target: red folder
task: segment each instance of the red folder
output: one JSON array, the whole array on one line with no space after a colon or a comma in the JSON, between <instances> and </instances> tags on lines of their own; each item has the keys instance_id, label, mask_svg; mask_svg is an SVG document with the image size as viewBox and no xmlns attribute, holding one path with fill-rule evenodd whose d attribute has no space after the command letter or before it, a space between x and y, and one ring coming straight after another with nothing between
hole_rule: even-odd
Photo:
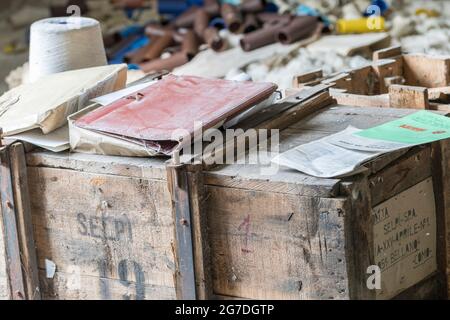
<instances>
[{"instance_id":1,"label":"red folder","mask_svg":"<svg viewBox=\"0 0 450 320\"><path fill-rule=\"evenodd\" d=\"M103 106L84 116L75 122L76 126L90 130L93 130L143 144L168 154L179 142L171 140L173 132L178 129L185 129L193 136L194 130L194 121L201 121L205 130L218 124L222 121L230 118L268 98L277 88L275 84L269 83L241 82L216 79L209 79L192 76L180 76L168 75L154 84L132 95L121 99L109 105Z\"/></svg>"}]
</instances>

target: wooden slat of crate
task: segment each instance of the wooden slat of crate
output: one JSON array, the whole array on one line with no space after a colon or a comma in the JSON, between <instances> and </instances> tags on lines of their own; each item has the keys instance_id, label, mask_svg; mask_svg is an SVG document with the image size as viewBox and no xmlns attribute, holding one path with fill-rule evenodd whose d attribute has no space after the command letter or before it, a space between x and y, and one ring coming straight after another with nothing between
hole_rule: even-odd
<instances>
[{"instance_id":1,"label":"wooden slat of crate","mask_svg":"<svg viewBox=\"0 0 450 320\"><path fill-rule=\"evenodd\" d=\"M47 279L44 271L40 270L41 287L43 291L43 299L48 300L123 300L156 299L174 299L174 289L170 287L141 284L134 281L103 278L81 275L79 276L73 273L56 272L54 279ZM132 269L127 272L134 272Z\"/></svg>"},{"instance_id":2,"label":"wooden slat of crate","mask_svg":"<svg viewBox=\"0 0 450 320\"><path fill-rule=\"evenodd\" d=\"M444 194L444 200L446 216L446 236L447 242L446 241L447 248L446 246L447 254L447 271L448 291L448 295L450 298L450 141L449 140L442 142L443 150L443 159L442 157L443 165L443 172Z\"/></svg>"},{"instance_id":3,"label":"wooden slat of crate","mask_svg":"<svg viewBox=\"0 0 450 320\"><path fill-rule=\"evenodd\" d=\"M56 153L45 151L40 151L27 154L27 165L34 167L42 167L59 168L85 172L141 178L150 178L154 180L166 180L166 175L164 163L165 159L156 157L154 158L139 158L96 155L79 153Z\"/></svg>"},{"instance_id":4,"label":"wooden slat of crate","mask_svg":"<svg viewBox=\"0 0 450 320\"><path fill-rule=\"evenodd\" d=\"M173 224L169 194L166 181L162 179L164 170L163 161L127 158L105 157L97 157L86 155L49 155L45 153L33 153L28 156L28 176L33 220L39 267L41 271L41 284L44 297L50 298L66 298L113 299L127 297L133 299L166 299L175 297L173 277L174 269L174 259L171 244L173 240ZM56 263L56 275L51 280L42 276L45 269L45 258Z\"/></svg>"},{"instance_id":5,"label":"wooden slat of crate","mask_svg":"<svg viewBox=\"0 0 450 320\"><path fill-rule=\"evenodd\" d=\"M10 294L9 290L5 259L2 258L5 257L5 247L4 243L3 236L0 236L0 300L6 300L10 298ZM3 223L1 218L0 221L0 230L3 230Z\"/></svg>"},{"instance_id":6,"label":"wooden slat of crate","mask_svg":"<svg viewBox=\"0 0 450 320\"><path fill-rule=\"evenodd\" d=\"M450 83L450 59L448 56L442 57L437 56L435 57L423 54L403 54L404 77L408 85L426 87L431 88L448 86Z\"/></svg>"}]
</instances>

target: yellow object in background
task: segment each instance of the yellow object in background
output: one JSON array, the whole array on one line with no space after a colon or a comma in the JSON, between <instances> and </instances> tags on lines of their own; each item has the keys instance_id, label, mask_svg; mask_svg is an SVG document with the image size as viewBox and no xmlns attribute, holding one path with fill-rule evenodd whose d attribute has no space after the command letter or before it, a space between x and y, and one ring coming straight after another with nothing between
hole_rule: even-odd
<instances>
[{"instance_id":1,"label":"yellow object in background","mask_svg":"<svg viewBox=\"0 0 450 320\"><path fill-rule=\"evenodd\" d=\"M429 17L439 17L440 15L440 13L438 11L431 9L420 8L416 10L415 14L418 15L424 14Z\"/></svg>"},{"instance_id":2,"label":"yellow object in background","mask_svg":"<svg viewBox=\"0 0 450 320\"><path fill-rule=\"evenodd\" d=\"M372 17L356 19L348 20L343 19L339 19L336 24L337 32L342 34L357 33L361 33L380 32L385 31L385 18L378 16Z\"/></svg>"},{"instance_id":3,"label":"yellow object in background","mask_svg":"<svg viewBox=\"0 0 450 320\"><path fill-rule=\"evenodd\" d=\"M12 44L8 44L3 47L3 52L7 54L12 54L14 52L15 48L16 47Z\"/></svg>"}]
</instances>

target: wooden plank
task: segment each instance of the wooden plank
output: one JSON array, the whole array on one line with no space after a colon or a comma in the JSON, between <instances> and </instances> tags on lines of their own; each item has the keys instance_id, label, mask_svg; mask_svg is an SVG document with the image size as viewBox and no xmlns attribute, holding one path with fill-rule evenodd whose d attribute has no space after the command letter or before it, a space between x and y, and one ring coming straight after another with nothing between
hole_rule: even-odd
<instances>
[{"instance_id":1,"label":"wooden plank","mask_svg":"<svg viewBox=\"0 0 450 320\"><path fill-rule=\"evenodd\" d=\"M354 69L348 72L351 78L351 89L348 91L354 94L368 95L372 95L378 93L376 86L376 81L377 75L374 71L371 65L363 67L356 69Z\"/></svg>"},{"instance_id":2,"label":"wooden plank","mask_svg":"<svg viewBox=\"0 0 450 320\"><path fill-rule=\"evenodd\" d=\"M25 157L24 149L21 143L15 143L10 146L10 156L12 176L12 185L14 192L14 202L16 209L16 218L20 252L25 288L25 295L27 300L40 300L40 292L35 244L33 236L33 229L30 204Z\"/></svg>"},{"instance_id":3,"label":"wooden plank","mask_svg":"<svg viewBox=\"0 0 450 320\"><path fill-rule=\"evenodd\" d=\"M425 109L426 110L430 109L430 106L428 96L428 89L423 87L408 86L402 85L391 85L389 88L389 95L390 107L395 108Z\"/></svg>"},{"instance_id":4,"label":"wooden plank","mask_svg":"<svg viewBox=\"0 0 450 320\"><path fill-rule=\"evenodd\" d=\"M431 145L431 160L432 164L431 168L433 175L435 202L436 202L437 236L437 261L440 274L444 278L449 287L450 284L447 272L450 258L449 251L449 236L448 222L450 219L450 208L449 204L450 198L450 185L449 180L450 156L449 151L450 139L436 142ZM448 292L444 291L447 298L449 297Z\"/></svg>"},{"instance_id":5,"label":"wooden plank","mask_svg":"<svg viewBox=\"0 0 450 320\"><path fill-rule=\"evenodd\" d=\"M185 165L167 163L167 179L172 201L172 208L174 224L174 248L176 260L176 268L175 279L177 295L177 299L188 300L195 300L197 297L197 291L195 275L192 229L191 208L189 193L189 187L188 178Z\"/></svg>"},{"instance_id":6,"label":"wooden plank","mask_svg":"<svg viewBox=\"0 0 450 320\"><path fill-rule=\"evenodd\" d=\"M346 200L341 198L333 199L306 197L296 195L207 186L207 202L209 233L211 244L214 293L220 295L257 299L349 299L344 243L344 208Z\"/></svg>"},{"instance_id":7,"label":"wooden plank","mask_svg":"<svg viewBox=\"0 0 450 320\"><path fill-rule=\"evenodd\" d=\"M448 139L441 142L442 168L442 175L444 199L445 215L445 224L446 246L446 251L447 263L446 261L447 273L448 295L450 298L450 140Z\"/></svg>"},{"instance_id":8,"label":"wooden plank","mask_svg":"<svg viewBox=\"0 0 450 320\"><path fill-rule=\"evenodd\" d=\"M402 85L405 83L405 78L404 80L403 76L392 76L388 77L385 77L384 80L384 84L387 88L388 87L395 84Z\"/></svg>"},{"instance_id":9,"label":"wooden plank","mask_svg":"<svg viewBox=\"0 0 450 320\"><path fill-rule=\"evenodd\" d=\"M0 219L0 300L6 300L10 299L10 291L7 273L7 263L6 261L7 257L5 251L4 236L3 219Z\"/></svg>"},{"instance_id":10,"label":"wooden plank","mask_svg":"<svg viewBox=\"0 0 450 320\"><path fill-rule=\"evenodd\" d=\"M390 107L389 98L388 94L370 96L364 95L359 95L348 93L344 93L332 91L332 95L334 99L336 99L337 103L343 105L347 105L363 107L369 107L386 108Z\"/></svg>"},{"instance_id":11,"label":"wooden plank","mask_svg":"<svg viewBox=\"0 0 450 320\"><path fill-rule=\"evenodd\" d=\"M258 165L241 165L236 164L232 165L228 165L216 168L213 170L204 173L205 184L239 189L261 191L270 191L274 193L281 193L296 194L306 196L329 197L335 196L339 189L339 179L321 179L306 175L286 168L280 167L275 175L262 175L261 170L262 166Z\"/></svg>"},{"instance_id":12,"label":"wooden plank","mask_svg":"<svg viewBox=\"0 0 450 320\"><path fill-rule=\"evenodd\" d=\"M445 294L443 292L445 289L445 283L442 282L442 277L439 272L435 272L434 274L428 277L419 283L409 288L400 294L395 297L394 300L436 300L440 299L442 300Z\"/></svg>"},{"instance_id":13,"label":"wooden plank","mask_svg":"<svg viewBox=\"0 0 450 320\"><path fill-rule=\"evenodd\" d=\"M401 46L394 46L392 47L386 48L378 50L373 53L373 60L375 61L383 59L392 58L402 55L402 50Z\"/></svg>"},{"instance_id":14,"label":"wooden plank","mask_svg":"<svg viewBox=\"0 0 450 320\"><path fill-rule=\"evenodd\" d=\"M0 151L0 159L1 163L0 174L0 184L1 206L4 232L3 234L5 246L6 260L6 268L8 277L9 289L12 300L22 300L26 298L24 278L22 272L20 253L19 238L17 227L16 214L16 209L14 203L14 199L9 152L9 147L3 147Z\"/></svg>"},{"instance_id":15,"label":"wooden plank","mask_svg":"<svg viewBox=\"0 0 450 320\"><path fill-rule=\"evenodd\" d=\"M143 297L148 300L171 300L175 299L173 287L167 286L144 284L141 282L136 282L136 273L139 275L141 271L130 264L127 269L123 269L123 271L121 279L113 279L106 277L95 277L82 274L75 272L69 272L69 273L57 271L52 279L46 278L45 270L40 270L40 277L43 294L43 299L48 300L139 300Z\"/></svg>"},{"instance_id":16,"label":"wooden plank","mask_svg":"<svg viewBox=\"0 0 450 320\"><path fill-rule=\"evenodd\" d=\"M211 271L211 265L209 239L208 235L207 218L205 207L205 191L202 167L200 163L196 165L187 165L187 175L189 187L190 206L191 210L192 232L193 244L194 264L195 278L197 290L197 299L204 300L212 299L213 293Z\"/></svg>"},{"instance_id":17,"label":"wooden plank","mask_svg":"<svg viewBox=\"0 0 450 320\"><path fill-rule=\"evenodd\" d=\"M53 261L56 265L57 272L69 274L76 270L84 277L96 279L97 283L95 293L89 289L69 288L53 283L57 295L75 296L78 291L88 290L91 298L102 299L115 295L114 290L122 289L121 294L126 295L130 290L125 286L111 287L109 281L103 282L103 278L120 281L125 278L136 283L139 290L133 293L137 299L163 299L167 297L167 291L162 292L160 297L157 290L149 297L141 288L145 286L172 288L172 296L175 297L174 279L175 265L171 243L173 242L173 222L171 208L170 195L165 181L143 179L113 175L97 174L72 170L36 167L28 167L28 177L33 221L39 268L45 270L45 258ZM42 296L46 297L49 293L41 282ZM46 279L50 285L53 279ZM57 290L69 290L63 292Z\"/></svg>"},{"instance_id":18,"label":"wooden plank","mask_svg":"<svg viewBox=\"0 0 450 320\"><path fill-rule=\"evenodd\" d=\"M294 76L293 84L293 88L300 88L303 84L318 80L319 79L323 78L323 73L322 69L318 69L320 70L316 70L296 76Z\"/></svg>"},{"instance_id":19,"label":"wooden plank","mask_svg":"<svg viewBox=\"0 0 450 320\"><path fill-rule=\"evenodd\" d=\"M370 300L375 299L376 295L375 290L370 290L367 286L367 281L368 275L367 271L368 267L375 264L374 255L374 232L373 228L374 222L374 218L371 212L372 204L371 195L368 186L368 180L366 175L360 175L351 182L346 182L342 183L341 188L342 194L349 197L348 206L345 217L345 237L346 257L348 269L349 295L350 299L357 299Z\"/></svg>"},{"instance_id":20,"label":"wooden plank","mask_svg":"<svg viewBox=\"0 0 450 320\"><path fill-rule=\"evenodd\" d=\"M90 154L61 152L63 153L54 153L46 151L35 151L27 154L27 165L33 167L42 167L68 169L83 172L133 177L160 180L166 180L165 164L166 158L160 157L140 158L98 155Z\"/></svg>"},{"instance_id":21,"label":"wooden plank","mask_svg":"<svg viewBox=\"0 0 450 320\"><path fill-rule=\"evenodd\" d=\"M429 99L432 100L448 100L448 99L450 95L450 86L445 86L447 87L431 88L429 90Z\"/></svg>"},{"instance_id":22,"label":"wooden plank","mask_svg":"<svg viewBox=\"0 0 450 320\"><path fill-rule=\"evenodd\" d=\"M450 56L433 56L422 54L403 54L404 70L404 76L406 80L406 84L413 86L418 86L430 88L443 87L450 85Z\"/></svg>"},{"instance_id":23,"label":"wooden plank","mask_svg":"<svg viewBox=\"0 0 450 320\"><path fill-rule=\"evenodd\" d=\"M216 157L220 157L227 158L227 164L231 164L229 158L238 158L244 156L240 150L247 151L247 147L245 135L247 129L260 131L265 129L266 134L263 140L259 138L258 143L265 141L271 136L272 130L282 130L292 124L320 109L330 105L333 101L328 92L320 92L327 88L322 85L318 88L312 88L299 93L297 97L289 97L284 101L274 105L277 106L270 111L266 109L252 118L239 124L239 127L242 132L237 131L230 137L227 136L227 140L215 146L213 150L204 154L202 158L204 163L204 168L207 170L213 168L219 164L224 162L222 158L216 159ZM300 98L302 94L306 96L303 102ZM274 116L270 116L270 112L274 112ZM278 108L282 108L283 111L279 112Z\"/></svg>"},{"instance_id":24,"label":"wooden plank","mask_svg":"<svg viewBox=\"0 0 450 320\"><path fill-rule=\"evenodd\" d=\"M369 178L369 183L371 192L372 202L374 206L382 202L411 187L417 183L424 180L432 175L430 159L431 155L430 147L415 148L394 162L388 167Z\"/></svg>"}]
</instances>

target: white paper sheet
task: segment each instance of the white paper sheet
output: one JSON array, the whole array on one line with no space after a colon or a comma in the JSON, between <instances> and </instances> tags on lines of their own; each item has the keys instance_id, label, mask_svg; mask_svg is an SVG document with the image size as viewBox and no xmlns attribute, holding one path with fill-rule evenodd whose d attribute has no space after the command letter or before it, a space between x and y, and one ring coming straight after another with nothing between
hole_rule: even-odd
<instances>
[{"instance_id":1,"label":"white paper sheet","mask_svg":"<svg viewBox=\"0 0 450 320\"><path fill-rule=\"evenodd\" d=\"M355 174L365 170L363 164L385 153L409 147L410 145L370 139L352 135L362 130L353 127L349 127L343 131L309 143L302 145L276 156L271 160L275 163L292 168L313 176L325 178L343 177Z\"/></svg>"},{"instance_id":2,"label":"white paper sheet","mask_svg":"<svg viewBox=\"0 0 450 320\"><path fill-rule=\"evenodd\" d=\"M70 148L69 139L69 130L67 125L46 134L42 133L41 129L36 129L15 135L4 137L5 143L11 143L15 141L21 141L29 143L43 148L55 152L60 152L66 150Z\"/></svg>"},{"instance_id":3,"label":"white paper sheet","mask_svg":"<svg viewBox=\"0 0 450 320\"><path fill-rule=\"evenodd\" d=\"M132 94L157 82L158 81L150 81L152 82L148 82L142 83L125 88L121 90L110 93L96 98L90 101L95 102L103 106L110 104L124 97Z\"/></svg>"}]
</instances>

